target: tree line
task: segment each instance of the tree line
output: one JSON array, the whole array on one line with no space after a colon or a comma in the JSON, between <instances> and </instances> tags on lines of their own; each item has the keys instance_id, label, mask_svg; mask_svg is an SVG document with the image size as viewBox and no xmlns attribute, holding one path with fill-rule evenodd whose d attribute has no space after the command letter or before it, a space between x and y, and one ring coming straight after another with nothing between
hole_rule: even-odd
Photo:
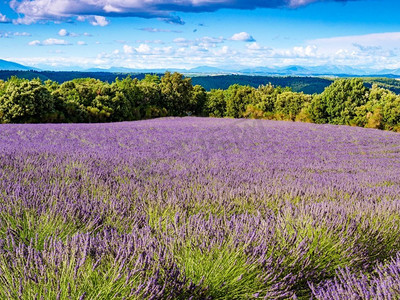
<instances>
[{"instance_id":1,"label":"tree line","mask_svg":"<svg viewBox=\"0 0 400 300\"><path fill-rule=\"evenodd\" d=\"M121 80L117 79L110 83L91 78L75 79L60 84L52 80L42 81L38 79L22 79L13 77L6 81L0 81L0 123L93 122L109 122L137 120L168 116L184 116L189 115L217 117L249 118L298 121L358 126L396 131L400 131L400 95L375 85L369 88L364 83L362 79L337 79L321 93L311 95L294 92L290 89L269 84L256 87L234 84L225 89L213 89L208 92L200 85L193 85L190 78L185 78L182 74L166 72L163 76L147 75L142 79L127 77Z\"/></svg>"}]
</instances>

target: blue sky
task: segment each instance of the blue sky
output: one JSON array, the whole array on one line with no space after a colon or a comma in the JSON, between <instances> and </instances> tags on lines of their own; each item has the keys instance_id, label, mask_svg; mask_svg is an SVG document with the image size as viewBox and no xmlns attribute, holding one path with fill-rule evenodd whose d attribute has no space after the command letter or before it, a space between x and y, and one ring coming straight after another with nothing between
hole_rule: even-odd
<instances>
[{"instance_id":1,"label":"blue sky","mask_svg":"<svg viewBox=\"0 0 400 300\"><path fill-rule=\"evenodd\" d=\"M370 69L389 69L400 68L400 0L356 0L350 1L306 0L146 0L14 0L0 2L0 58L45 69L68 69L78 67L83 69L95 67L106 68L113 66L132 68L191 68L203 65L235 69L245 67L266 67L296 65L310 66L327 65L336 65Z\"/></svg>"}]
</instances>

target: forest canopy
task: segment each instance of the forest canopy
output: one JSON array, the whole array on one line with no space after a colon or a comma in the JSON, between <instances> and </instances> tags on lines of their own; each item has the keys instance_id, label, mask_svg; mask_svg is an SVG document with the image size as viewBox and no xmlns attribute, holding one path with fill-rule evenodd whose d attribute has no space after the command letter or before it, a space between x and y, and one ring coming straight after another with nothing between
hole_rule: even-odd
<instances>
[{"instance_id":1,"label":"forest canopy","mask_svg":"<svg viewBox=\"0 0 400 300\"><path fill-rule=\"evenodd\" d=\"M163 75L147 75L141 80L128 76L122 79L115 78L111 83L92 78L80 78L60 83L51 80L11 78L6 81L0 80L0 123L35 123L64 122L68 123L129 121L168 116L185 116L190 115L212 117L251 118L298 121L367 127L396 131L400 131L400 95L370 82L358 78L346 79L338 79L324 89L322 93L316 93L312 95L294 91L290 88L267 84L256 86L234 84L225 89L212 89L208 92L202 85L193 85L191 78L186 78L182 74L167 72Z\"/></svg>"}]
</instances>

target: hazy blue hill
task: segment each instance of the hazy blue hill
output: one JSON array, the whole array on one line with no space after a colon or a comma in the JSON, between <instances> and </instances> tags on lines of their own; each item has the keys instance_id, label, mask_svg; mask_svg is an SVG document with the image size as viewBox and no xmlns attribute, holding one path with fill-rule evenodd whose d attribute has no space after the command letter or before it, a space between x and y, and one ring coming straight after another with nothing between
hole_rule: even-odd
<instances>
[{"instance_id":1,"label":"hazy blue hill","mask_svg":"<svg viewBox=\"0 0 400 300\"><path fill-rule=\"evenodd\" d=\"M26 66L16 63L0 59L0 70L38 70L38 69L31 67Z\"/></svg>"},{"instance_id":2,"label":"hazy blue hill","mask_svg":"<svg viewBox=\"0 0 400 300\"><path fill-rule=\"evenodd\" d=\"M230 72L219 68L206 66L201 66L199 67L193 68L188 71L188 72L199 73L217 74L220 73L226 73Z\"/></svg>"}]
</instances>

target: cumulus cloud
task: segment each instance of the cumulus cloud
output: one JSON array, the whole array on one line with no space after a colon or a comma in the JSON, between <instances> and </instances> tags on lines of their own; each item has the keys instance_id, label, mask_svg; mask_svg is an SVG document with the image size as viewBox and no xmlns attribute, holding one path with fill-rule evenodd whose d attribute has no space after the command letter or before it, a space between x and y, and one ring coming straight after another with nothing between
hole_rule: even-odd
<instances>
[{"instance_id":1,"label":"cumulus cloud","mask_svg":"<svg viewBox=\"0 0 400 300\"><path fill-rule=\"evenodd\" d=\"M70 44L66 41L61 39L50 38L45 40L41 43L44 45L68 45Z\"/></svg>"},{"instance_id":2,"label":"cumulus cloud","mask_svg":"<svg viewBox=\"0 0 400 300\"><path fill-rule=\"evenodd\" d=\"M37 46L41 45L41 42L39 40L35 40L30 42L27 44L30 46Z\"/></svg>"},{"instance_id":3,"label":"cumulus cloud","mask_svg":"<svg viewBox=\"0 0 400 300\"><path fill-rule=\"evenodd\" d=\"M100 16L104 17L111 16L129 16L147 18L157 18L170 23L183 24L184 22L174 12L208 12L226 8L233 9L277 8L287 7L292 8L296 8L307 5L314 2L321 2L326 0L249 0L245 1L241 0L234 1L230 0L220 0L216 1L204 0L147 0L145 1L135 0L32 0L10 0L10 6L17 12L25 17L16 20L17 23L29 24L41 20L49 20L51 21L75 17ZM357 0L327 0L337 2L355 1ZM101 21L90 21L100 26Z\"/></svg>"},{"instance_id":4,"label":"cumulus cloud","mask_svg":"<svg viewBox=\"0 0 400 300\"><path fill-rule=\"evenodd\" d=\"M135 52L133 51L135 51L133 47L128 45L124 45L123 48L124 53L127 54L131 54Z\"/></svg>"},{"instance_id":5,"label":"cumulus cloud","mask_svg":"<svg viewBox=\"0 0 400 300\"><path fill-rule=\"evenodd\" d=\"M68 33L66 29L61 29L58 33L59 36L68 36L69 33Z\"/></svg>"},{"instance_id":6,"label":"cumulus cloud","mask_svg":"<svg viewBox=\"0 0 400 300\"><path fill-rule=\"evenodd\" d=\"M11 21L11 20L1 13L0 14L0 23L10 23Z\"/></svg>"},{"instance_id":7,"label":"cumulus cloud","mask_svg":"<svg viewBox=\"0 0 400 300\"><path fill-rule=\"evenodd\" d=\"M69 45L71 44L62 39L49 38L43 41L35 40L28 43L28 45L33 46L44 46L61 45Z\"/></svg>"},{"instance_id":8,"label":"cumulus cloud","mask_svg":"<svg viewBox=\"0 0 400 300\"><path fill-rule=\"evenodd\" d=\"M138 53L147 54L151 52L151 49L149 45L147 44L140 44L138 48L135 49Z\"/></svg>"},{"instance_id":9,"label":"cumulus cloud","mask_svg":"<svg viewBox=\"0 0 400 300\"><path fill-rule=\"evenodd\" d=\"M269 51L273 49L272 48L260 45L260 44L256 42L254 42L246 44L246 48L251 52Z\"/></svg>"},{"instance_id":10,"label":"cumulus cloud","mask_svg":"<svg viewBox=\"0 0 400 300\"><path fill-rule=\"evenodd\" d=\"M77 45L84 46L88 44L84 41L79 41L78 40Z\"/></svg>"},{"instance_id":11,"label":"cumulus cloud","mask_svg":"<svg viewBox=\"0 0 400 300\"><path fill-rule=\"evenodd\" d=\"M309 45L305 47L299 46L301 47L294 47L293 50L293 55L299 57L312 57L317 56L317 50L318 48L314 45Z\"/></svg>"},{"instance_id":12,"label":"cumulus cloud","mask_svg":"<svg viewBox=\"0 0 400 300\"><path fill-rule=\"evenodd\" d=\"M109 23L109 22L105 17L101 16L94 16L94 19L89 23L94 26L99 26L103 27L108 25Z\"/></svg>"},{"instance_id":13,"label":"cumulus cloud","mask_svg":"<svg viewBox=\"0 0 400 300\"><path fill-rule=\"evenodd\" d=\"M241 32L233 35L230 39L234 41L254 42L255 42L255 40L249 33L245 32Z\"/></svg>"}]
</instances>

